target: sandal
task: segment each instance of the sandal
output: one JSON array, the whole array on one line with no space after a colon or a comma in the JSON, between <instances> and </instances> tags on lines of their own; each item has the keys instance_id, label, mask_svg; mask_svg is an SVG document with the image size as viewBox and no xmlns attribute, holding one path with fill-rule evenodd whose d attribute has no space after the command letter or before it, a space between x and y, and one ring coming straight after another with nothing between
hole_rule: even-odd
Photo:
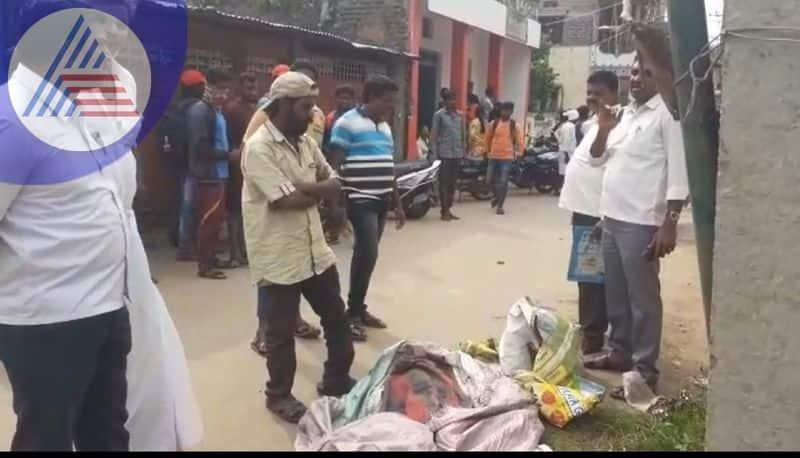
<instances>
[{"instance_id":1,"label":"sandal","mask_svg":"<svg viewBox=\"0 0 800 458\"><path fill-rule=\"evenodd\" d=\"M380 329L386 329L387 327L386 323L381 320L367 311L364 311L362 315L354 321L358 324L358 325L371 328Z\"/></svg>"},{"instance_id":2,"label":"sandal","mask_svg":"<svg viewBox=\"0 0 800 458\"><path fill-rule=\"evenodd\" d=\"M286 397L276 398L267 398L266 404L266 408L285 422L296 425L305 414L307 410L306 406L292 396L290 395Z\"/></svg>"},{"instance_id":3,"label":"sandal","mask_svg":"<svg viewBox=\"0 0 800 458\"><path fill-rule=\"evenodd\" d=\"M367 338L366 330L357 323L351 321L350 323L351 339L355 342L366 342Z\"/></svg>"},{"instance_id":4,"label":"sandal","mask_svg":"<svg viewBox=\"0 0 800 458\"><path fill-rule=\"evenodd\" d=\"M225 261L217 259L214 263L214 268L219 269L234 269L244 267L240 260L232 259Z\"/></svg>"},{"instance_id":5,"label":"sandal","mask_svg":"<svg viewBox=\"0 0 800 458\"><path fill-rule=\"evenodd\" d=\"M264 341L259 339L254 339L256 340L251 341L250 346L252 350L260 356L266 357L267 353L266 345Z\"/></svg>"},{"instance_id":6,"label":"sandal","mask_svg":"<svg viewBox=\"0 0 800 458\"><path fill-rule=\"evenodd\" d=\"M612 371L621 372L625 372L631 369L632 365L630 362L626 362L616 353L610 352L593 359L588 359L584 361L584 367L588 369Z\"/></svg>"},{"instance_id":7,"label":"sandal","mask_svg":"<svg viewBox=\"0 0 800 458\"><path fill-rule=\"evenodd\" d=\"M337 397L341 397L346 395L354 388L357 383L358 382L349 376L345 382L333 385L326 385L325 383L321 382L317 384L317 392L319 396Z\"/></svg>"},{"instance_id":8,"label":"sandal","mask_svg":"<svg viewBox=\"0 0 800 458\"><path fill-rule=\"evenodd\" d=\"M223 280L228 278L222 271L211 269L205 269L207 270L202 270L198 272L198 277L216 280Z\"/></svg>"},{"instance_id":9,"label":"sandal","mask_svg":"<svg viewBox=\"0 0 800 458\"><path fill-rule=\"evenodd\" d=\"M300 320L295 331L295 337L299 338L304 339L314 340L319 338L321 334L321 330L300 319Z\"/></svg>"}]
</instances>

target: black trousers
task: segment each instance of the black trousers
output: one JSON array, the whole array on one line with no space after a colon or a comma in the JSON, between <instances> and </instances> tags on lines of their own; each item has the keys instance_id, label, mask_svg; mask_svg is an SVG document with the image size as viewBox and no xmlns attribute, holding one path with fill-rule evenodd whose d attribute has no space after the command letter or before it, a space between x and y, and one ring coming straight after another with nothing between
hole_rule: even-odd
<instances>
[{"instance_id":1,"label":"black trousers","mask_svg":"<svg viewBox=\"0 0 800 458\"><path fill-rule=\"evenodd\" d=\"M365 200L363 201L349 201L347 207L347 214L353 228L355 242L351 264L350 288L348 299L348 314L352 317L357 317L361 315L368 309L365 302L371 279L379 254L379 245L385 227L389 204L384 200Z\"/></svg>"},{"instance_id":2,"label":"black trousers","mask_svg":"<svg viewBox=\"0 0 800 458\"><path fill-rule=\"evenodd\" d=\"M442 215L449 213L453 205L461 159L452 159L446 158L441 160L442 162L439 175L440 201Z\"/></svg>"},{"instance_id":3,"label":"black trousers","mask_svg":"<svg viewBox=\"0 0 800 458\"><path fill-rule=\"evenodd\" d=\"M259 287L258 311L259 319L266 321L265 340L267 355L267 367L269 378L266 387L266 393L268 397L276 398L285 397L291 394L297 364L296 359L294 334L297 326L301 294L308 301L315 313L321 317L321 324L324 331L328 355L324 366L323 385L330 387L336 387L349 382L349 373L354 357L354 350L348 321L345 314L345 305L342 299L338 272L335 265L323 273L293 285L272 285Z\"/></svg>"},{"instance_id":4,"label":"black trousers","mask_svg":"<svg viewBox=\"0 0 800 458\"><path fill-rule=\"evenodd\" d=\"M584 339L589 343L594 343L602 346L604 339L604 335L608 327L608 323L605 288L605 284L585 283L578 283L579 321L583 331ZM572 219L572 226L594 226L601 220L598 218L578 213L574 213Z\"/></svg>"},{"instance_id":5,"label":"black trousers","mask_svg":"<svg viewBox=\"0 0 800 458\"><path fill-rule=\"evenodd\" d=\"M13 407L17 417L17 427L11 446L12 451L72 451L73 447L79 451L128 451L129 435L124 425L128 417L126 408L127 390L126 370L127 358L131 348L131 332L127 308L123 308L117 311L90 318L56 324L35 326L14 326L0 325L0 358L7 371L13 394Z\"/></svg>"}]
</instances>

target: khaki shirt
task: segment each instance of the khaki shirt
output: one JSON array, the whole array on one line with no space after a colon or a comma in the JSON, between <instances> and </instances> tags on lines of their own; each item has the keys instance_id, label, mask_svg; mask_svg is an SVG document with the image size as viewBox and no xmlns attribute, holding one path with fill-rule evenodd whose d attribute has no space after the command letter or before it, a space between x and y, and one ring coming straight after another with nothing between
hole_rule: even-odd
<instances>
[{"instance_id":1,"label":"khaki shirt","mask_svg":"<svg viewBox=\"0 0 800 458\"><path fill-rule=\"evenodd\" d=\"M324 138L325 126L325 114L316 104L312 110L312 119L307 129L306 134L316 141L317 145L321 147ZM253 115L246 129L244 137L246 141L249 137L259 128L264 124L268 117L264 111L259 109Z\"/></svg>"},{"instance_id":2,"label":"khaki shirt","mask_svg":"<svg viewBox=\"0 0 800 458\"><path fill-rule=\"evenodd\" d=\"M246 243L249 256L252 280L256 284L269 284L292 285L321 274L336 263L336 258L325 239L317 206L301 210L273 210L269 205L294 192L293 182L315 182L336 176L315 142L306 135L300 138L297 151L268 119L246 142L246 153L243 158L244 183L242 201Z\"/></svg>"}]
</instances>

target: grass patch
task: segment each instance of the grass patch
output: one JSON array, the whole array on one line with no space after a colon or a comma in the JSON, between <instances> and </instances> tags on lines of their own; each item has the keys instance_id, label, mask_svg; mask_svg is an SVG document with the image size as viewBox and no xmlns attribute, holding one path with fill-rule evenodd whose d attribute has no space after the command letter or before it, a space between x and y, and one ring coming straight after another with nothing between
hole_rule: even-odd
<instances>
[{"instance_id":1,"label":"grass patch","mask_svg":"<svg viewBox=\"0 0 800 458\"><path fill-rule=\"evenodd\" d=\"M542 441L557 451L580 451L584 450L605 451L703 451L705 447L705 430L706 408L705 391L691 393L679 400L663 419L640 413L621 403L607 399L591 412L575 420L562 430L548 426Z\"/></svg>"}]
</instances>

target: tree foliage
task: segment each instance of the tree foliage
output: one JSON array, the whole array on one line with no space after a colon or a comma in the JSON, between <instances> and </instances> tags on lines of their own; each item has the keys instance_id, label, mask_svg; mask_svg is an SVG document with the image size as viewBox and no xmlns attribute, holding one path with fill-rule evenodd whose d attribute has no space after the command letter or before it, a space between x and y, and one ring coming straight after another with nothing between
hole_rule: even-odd
<instances>
[{"instance_id":1,"label":"tree foliage","mask_svg":"<svg viewBox=\"0 0 800 458\"><path fill-rule=\"evenodd\" d=\"M533 17L538 10L540 1L538 0L503 0L502 2L510 9L516 14L523 17Z\"/></svg>"},{"instance_id":2,"label":"tree foliage","mask_svg":"<svg viewBox=\"0 0 800 458\"><path fill-rule=\"evenodd\" d=\"M549 64L549 48L536 49L533 53L531 67L531 82L530 103L529 110L533 112L541 112L546 111L550 102L559 90L558 75Z\"/></svg>"}]
</instances>

